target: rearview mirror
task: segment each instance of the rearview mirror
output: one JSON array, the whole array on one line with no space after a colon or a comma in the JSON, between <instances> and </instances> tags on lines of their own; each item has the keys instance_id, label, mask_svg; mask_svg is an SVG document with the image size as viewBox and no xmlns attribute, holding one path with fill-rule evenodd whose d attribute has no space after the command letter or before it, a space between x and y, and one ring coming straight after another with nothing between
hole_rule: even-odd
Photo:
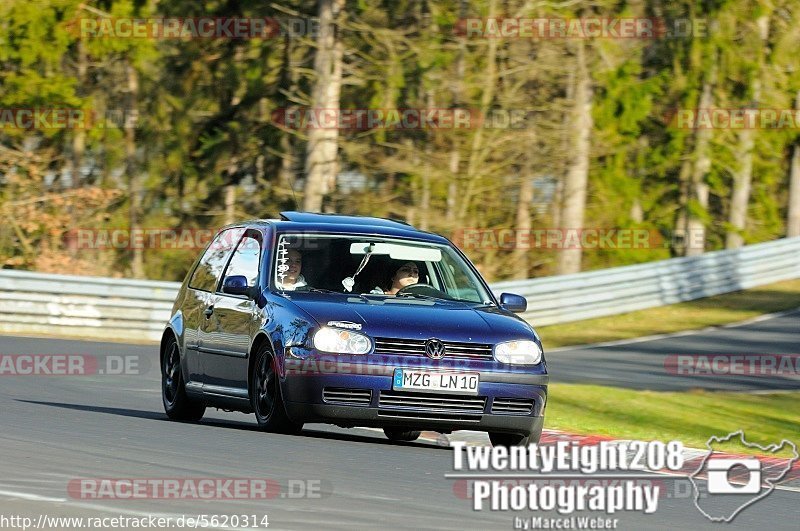
<instances>
[{"instance_id":1,"label":"rearview mirror","mask_svg":"<svg viewBox=\"0 0 800 531\"><path fill-rule=\"evenodd\" d=\"M500 297L500 304L504 309L516 313L521 313L526 311L527 307L527 301L524 296L508 293L502 293Z\"/></svg>"},{"instance_id":2,"label":"rearview mirror","mask_svg":"<svg viewBox=\"0 0 800 531\"><path fill-rule=\"evenodd\" d=\"M440 249L392 243L351 243L350 250L350 254L365 254L368 252L375 255L389 255L391 259L398 260L429 262L440 262L442 254Z\"/></svg>"},{"instance_id":3,"label":"rearview mirror","mask_svg":"<svg viewBox=\"0 0 800 531\"><path fill-rule=\"evenodd\" d=\"M234 295L244 295L250 297L251 295L251 289L248 285L246 277L242 275L233 275L225 278L222 289L223 293Z\"/></svg>"}]
</instances>

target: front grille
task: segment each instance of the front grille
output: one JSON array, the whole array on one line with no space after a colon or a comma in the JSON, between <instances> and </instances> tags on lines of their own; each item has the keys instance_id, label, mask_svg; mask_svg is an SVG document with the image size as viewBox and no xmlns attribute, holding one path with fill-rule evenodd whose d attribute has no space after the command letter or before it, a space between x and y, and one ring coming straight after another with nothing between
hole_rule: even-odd
<instances>
[{"instance_id":1,"label":"front grille","mask_svg":"<svg viewBox=\"0 0 800 531\"><path fill-rule=\"evenodd\" d=\"M425 346L426 340L390 338L375 338L375 354L425 356ZM482 360L493 360L492 345L487 344L443 341L445 348L445 358L477 359Z\"/></svg>"},{"instance_id":2,"label":"front grille","mask_svg":"<svg viewBox=\"0 0 800 531\"><path fill-rule=\"evenodd\" d=\"M379 397L379 408L399 408L420 410L436 412L446 411L457 412L469 412L481 415L485 409L486 397L444 395L428 393L405 393L390 391L381 391Z\"/></svg>"},{"instance_id":3,"label":"front grille","mask_svg":"<svg viewBox=\"0 0 800 531\"><path fill-rule=\"evenodd\" d=\"M492 406L492 413L498 414L519 415L528 415L533 411L534 401L533 399L500 398L494 398Z\"/></svg>"},{"instance_id":4,"label":"front grille","mask_svg":"<svg viewBox=\"0 0 800 531\"><path fill-rule=\"evenodd\" d=\"M327 403L333 403L353 405L368 406L371 401L372 392L368 389L334 388L326 386L323 390L323 401Z\"/></svg>"}]
</instances>

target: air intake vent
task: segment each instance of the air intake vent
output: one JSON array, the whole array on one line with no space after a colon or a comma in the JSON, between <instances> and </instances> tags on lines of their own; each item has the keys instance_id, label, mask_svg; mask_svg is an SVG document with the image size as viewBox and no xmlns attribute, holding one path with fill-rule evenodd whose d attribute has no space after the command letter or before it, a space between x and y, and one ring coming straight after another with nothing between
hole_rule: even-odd
<instances>
[{"instance_id":1,"label":"air intake vent","mask_svg":"<svg viewBox=\"0 0 800 531\"><path fill-rule=\"evenodd\" d=\"M331 388L330 386L323 389L323 401L327 403L347 404L350 405L366 406L370 405L372 392L368 389Z\"/></svg>"},{"instance_id":2,"label":"air intake vent","mask_svg":"<svg viewBox=\"0 0 800 531\"><path fill-rule=\"evenodd\" d=\"M445 421L468 422L480 422L481 417L478 413L474 415L461 413L437 412L431 412L408 409L379 409L378 416L383 417L402 419L411 419L425 421Z\"/></svg>"},{"instance_id":3,"label":"air intake vent","mask_svg":"<svg viewBox=\"0 0 800 531\"><path fill-rule=\"evenodd\" d=\"M492 413L496 414L517 415L528 415L533 411L534 401L533 399L500 398L495 398L492 405Z\"/></svg>"},{"instance_id":4,"label":"air intake vent","mask_svg":"<svg viewBox=\"0 0 800 531\"><path fill-rule=\"evenodd\" d=\"M381 391L379 401L379 408L405 408L434 412L448 411L453 412L470 412L481 415L485 409L486 397L462 397L449 395L431 394L414 394L389 391Z\"/></svg>"}]
</instances>

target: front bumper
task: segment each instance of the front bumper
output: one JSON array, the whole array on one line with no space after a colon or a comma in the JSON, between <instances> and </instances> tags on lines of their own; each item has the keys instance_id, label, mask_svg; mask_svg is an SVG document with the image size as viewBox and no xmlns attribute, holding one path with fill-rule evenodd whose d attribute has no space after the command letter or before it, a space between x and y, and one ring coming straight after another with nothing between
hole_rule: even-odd
<instances>
[{"instance_id":1,"label":"front bumper","mask_svg":"<svg viewBox=\"0 0 800 531\"><path fill-rule=\"evenodd\" d=\"M391 427L399 427L417 430L427 430L448 433L458 430L468 430L504 433L531 434L531 442L538 442L543 428L544 416L508 416L489 414L480 416L477 422L467 422L449 419L386 418L381 416L378 408L290 402L285 402L287 412L292 419L298 422L320 422L334 424L347 428L358 426L382 428Z\"/></svg>"},{"instance_id":2,"label":"front bumper","mask_svg":"<svg viewBox=\"0 0 800 531\"><path fill-rule=\"evenodd\" d=\"M517 371L494 371L479 367L440 368L444 370L467 370L480 372L480 382L477 396L454 394L436 394L392 390L394 365L372 365L366 366L338 364L334 371L283 372L281 384L285 406L290 417L297 422L324 422L346 427L362 426L383 428L390 427L447 432L462 429L502 433L533 434L532 440L537 440L542 428L547 396L548 374ZM526 412L498 412L499 404L509 401L530 402L530 410ZM356 404L339 398L348 394L359 398L361 402Z\"/></svg>"}]
</instances>

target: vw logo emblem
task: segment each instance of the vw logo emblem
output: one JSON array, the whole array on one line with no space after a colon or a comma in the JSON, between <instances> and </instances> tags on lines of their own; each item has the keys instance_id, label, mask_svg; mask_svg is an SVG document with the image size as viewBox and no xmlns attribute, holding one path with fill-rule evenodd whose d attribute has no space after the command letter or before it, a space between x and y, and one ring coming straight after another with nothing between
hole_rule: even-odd
<instances>
[{"instance_id":1,"label":"vw logo emblem","mask_svg":"<svg viewBox=\"0 0 800 531\"><path fill-rule=\"evenodd\" d=\"M429 339L425 345L425 349L426 355L432 359L442 359L445 354L445 347L444 343L437 339Z\"/></svg>"}]
</instances>

